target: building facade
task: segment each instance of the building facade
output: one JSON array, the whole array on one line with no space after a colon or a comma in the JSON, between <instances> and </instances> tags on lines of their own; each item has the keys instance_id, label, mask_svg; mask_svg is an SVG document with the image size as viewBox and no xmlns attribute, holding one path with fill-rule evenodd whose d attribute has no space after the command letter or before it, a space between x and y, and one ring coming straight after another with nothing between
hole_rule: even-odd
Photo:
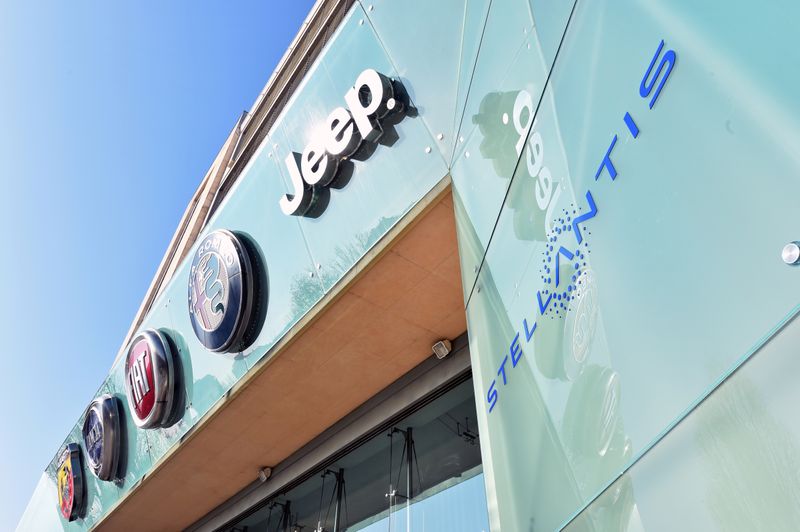
<instances>
[{"instance_id":1,"label":"building facade","mask_svg":"<svg viewBox=\"0 0 800 532\"><path fill-rule=\"evenodd\" d=\"M47 465L18 530L382 530L491 531L794 530L800 522L800 426L793 411L800 361L793 353L800 282L800 226L792 216L800 188L800 104L791 94L800 52L790 41L798 5L622 0L319 0L251 111L239 120L192 200L108 376Z\"/></svg>"}]
</instances>

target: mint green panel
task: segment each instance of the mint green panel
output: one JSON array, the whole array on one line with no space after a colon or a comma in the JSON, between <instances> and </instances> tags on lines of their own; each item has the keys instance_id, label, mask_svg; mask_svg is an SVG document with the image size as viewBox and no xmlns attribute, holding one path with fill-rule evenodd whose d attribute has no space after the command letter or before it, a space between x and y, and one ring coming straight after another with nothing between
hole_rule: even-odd
<instances>
[{"instance_id":1,"label":"mint green panel","mask_svg":"<svg viewBox=\"0 0 800 532\"><path fill-rule=\"evenodd\" d=\"M576 0L529 0L530 9L542 55L548 63L552 67L572 13L577 2Z\"/></svg>"},{"instance_id":2,"label":"mint green panel","mask_svg":"<svg viewBox=\"0 0 800 532\"><path fill-rule=\"evenodd\" d=\"M782 246L800 235L793 204L800 191L796 145L800 104L790 98L797 73L764 66L765 58L799 55L789 44L789 27L771 33L774 38L743 42L736 38L754 29L749 11L734 9L724 19L712 17L689 2L610 2L578 3L521 161L518 165L467 309L470 335L484 460L493 524L507 530L527 529L532 521L544 529L557 528L607 486L795 308L800 287L800 270L788 267L779 259ZM777 28L792 16L767 9L759 14ZM480 233L477 223L459 230L459 236ZM460 225L473 214L466 205L457 219Z\"/></svg>"},{"instance_id":3,"label":"mint green panel","mask_svg":"<svg viewBox=\"0 0 800 532\"><path fill-rule=\"evenodd\" d=\"M553 398L540 388L535 361L527 349L515 365L508 360L507 386L498 383L498 367L508 353L508 344L516 334L516 323L512 323L505 308L506 302L500 297L497 279L483 269L468 307L468 324L479 428L487 494L492 530L527 530L532 521L544 530L555 530L564 518L581 506L584 501L576 475L570 460L570 450L562 443L560 422L551 414ZM499 392L497 403L489 415L487 401L490 390ZM587 405L587 416L598 405ZM587 427L595 427L594 420L589 419ZM562 390L557 397L561 401L564 394Z\"/></svg>"},{"instance_id":4,"label":"mint green panel","mask_svg":"<svg viewBox=\"0 0 800 532\"><path fill-rule=\"evenodd\" d=\"M800 520L798 465L800 461L800 425L795 409L800 399L797 377L800 373L800 359L795 355L800 337L800 324L794 319L660 441L646 455L596 499L565 529L570 532L629 531L750 531L754 530L795 531Z\"/></svg>"},{"instance_id":5,"label":"mint green panel","mask_svg":"<svg viewBox=\"0 0 800 532\"><path fill-rule=\"evenodd\" d=\"M441 0L434 2L426 0L407 0L400 2L390 0L360 1L369 19L412 99L418 106L422 120L436 140L436 145L447 162L452 158L457 133L490 2L486 0Z\"/></svg>"},{"instance_id":6,"label":"mint green panel","mask_svg":"<svg viewBox=\"0 0 800 532\"><path fill-rule=\"evenodd\" d=\"M463 117L459 129L459 136L467 139L476 133L476 129L499 128L504 125L514 125L511 121L499 125L482 113L483 109L495 109L502 100L508 97L504 91L518 91L524 89L530 92L534 105L538 102L574 4L573 0L542 1L538 0L499 0L491 3L481 38L477 60L472 71ZM456 152L457 159L463 154L465 147L460 145ZM509 131L508 136L514 136L515 132ZM514 118L510 111L508 118ZM526 125L523 119L521 125Z\"/></svg>"},{"instance_id":7,"label":"mint green panel","mask_svg":"<svg viewBox=\"0 0 800 532\"><path fill-rule=\"evenodd\" d=\"M207 232L217 229L227 229L247 238L254 246L266 271L268 288L266 313L260 332L254 342L242 354L249 369L264 356L275 344L323 295L323 286L318 277L297 218L283 214L278 205L278 200L285 191L284 183L278 166L279 160L275 157L272 138L266 138L219 209L217 215L211 220Z\"/></svg>"},{"instance_id":8,"label":"mint green panel","mask_svg":"<svg viewBox=\"0 0 800 532\"><path fill-rule=\"evenodd\" d=\"M372 155L364 161L352 160L353 172L348 182L340 188L331 188L329 205L318 218L300 217L300 225L326 290L330 289L370 247L448 173L445 162L423 122L421 116L407 116L394 127L398 138L390 145L379 144ZM398 76L360 5L355 5L306 77L271 131L273 146L286 182L286 193L290 190L284 160L290 151L301 153L311 139L314 128L322 124L332 110L339 106L345 106L344 95L351 88L362 71L371 68L394 79ZM388 141L392 136L387 132L384 136ZM276 196L273 208L278 209Z\"/></svg>"},{"instance_id":9,"label":"mint green panel","mask_svg":"<svg viewBox=\"0 0 800 532\"><path fill-rule=\"evenodd\" d=\"M557 2L544 9L535 17L527 0L508 0L491 4L459 131L458 144L452 166L453 186L457 195L462 277L466 298L471 290L518 160L527 153L525 138L533 123L532 118L544 88L557 43L544 43L539 27L547 27L546 38L560 40L560 34L553 28L565 28L571 2Z\"/></svg>"}]
</instances>

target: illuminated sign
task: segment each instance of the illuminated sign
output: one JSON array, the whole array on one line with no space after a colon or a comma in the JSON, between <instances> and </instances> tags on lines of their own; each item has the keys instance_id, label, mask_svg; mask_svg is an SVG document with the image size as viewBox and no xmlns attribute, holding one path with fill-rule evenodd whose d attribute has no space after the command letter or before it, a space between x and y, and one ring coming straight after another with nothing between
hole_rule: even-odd
<instances>
[{"instance_id":1,"label":"illuminated sign","mask_svg":"<svg viewBox=\"0 0 800 532\"><path fill-rule=\"evenodd\" d=\"M150 329L139 333L130 344L125 363L125 385L127 400L134 422L138 427L147 429L167 425L174 402L174 368L173 355L167 339L160 331Z\"/></svg>"},{"instance_id":2,"label":"illuminated sign","mask_svg":"<svg viewBox=\"0 0 800 532\"><path fill-rule=\"evenodd\" d=\"M591 190L586 190L585 197L588 208L579 213L577 209L567 212L551 226L545 249L543 282L550 287L537 291L534 306L540 318L566 315L571 312L575 315L567 319L567 334L573 334L566 359L560 375L570 379L580 375L587 354L588 344L595 326L597 311L597 297L593 273L586 266L585 258L587 243L584 236L586 229L585 223L597 215L598 207ZM517 366L523 355L523 346L531 342L541 322L534 319L523 318L496 373L497 377L491 381L485 400L490 414L497 406L500 398L500 388L508 384L511 373ZM673 49L662 54L664 43L662 39L647 69L638 89L639 96L649 98L648 109L652 110L673 70L677 57ZM594 176L596 182L606 173L612 182L617 178L618 171L612 160L612 153L619 136L614 134ZM633 140L639 137L640 129L630 112L625 112L622 118L625 128Z\"/></svg>"},{"instance_id":3,"label":"illuminated sign","mask_svg":"<svg viewBox=\"0 0 800 532\"><path fill-rule=\"evenodd\" d=\"M294 193L285 195L279 203L284 214L314 217L320 214L317 209L319 197L334 180L339 169L340 162L356 155L363 142L376 143L383 135L382 123L393 117L401 119L406 107L401 98L403 90L399 82L394 81L372 69L367 69L359 75L354 85L343 97L348 107L338 107L331 112L324 123L320 126L302 153L290 153L285 160Z\"/></svg>"},{"instance_id":4,"label":"illuminated sign","mask_svg":"<svg viewBox=\"0 0 800 532\"><path fill-rule=\"evenodd\" d=\"M57 479L57 489L59 510L64 519L73 521L82 515L85 498L85 487L80 458L81 454L80 447L74 443L69 443L63 450L58 462L56 475Z\"/></svg>"},{"instance_id":5,"label":"illuminated sign","mask_svg":"<svg viewBox=\"0 0 800 532\"><path fill-rule=\"evenodd\" d=\"M211 351L217 352L240 351L251 340L252 327L256 320L256 297L261 294L255 263L243 240L227 230L218 230L211 233L202 240L195 253L190 270L188 290L189 313L193 329L200 342Z\"/></svg>"},{"instance_id":6,"label":"illuminated sign","mask_svg":"<svg viewBox=\"0 0 800 532\"><path fill-rule=\"evenodd\" d=\"M99 479L107 481L116 478L119 459L120 445L120 430L119 411L116 399L110 395L103 395L92 402L86 413L82 430L86 458L89 468Z\"/></svg>"}]
</instances>

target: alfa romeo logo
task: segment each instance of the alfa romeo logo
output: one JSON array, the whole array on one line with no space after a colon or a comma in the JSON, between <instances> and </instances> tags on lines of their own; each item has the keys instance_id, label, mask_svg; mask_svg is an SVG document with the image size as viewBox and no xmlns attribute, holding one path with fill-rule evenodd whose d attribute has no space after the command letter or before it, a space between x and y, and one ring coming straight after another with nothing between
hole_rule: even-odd
<instances>
[{"instance_id":1,"label":"alfa romeo logo","mask_svg":"<svg viewBox=\"0 0 800 532\"><path fill-rule=\"evenodd\" d=\"M167 425L171 414L174 401L174 364L172 351L165 335L159 331L151 329L139 333L132 341L128 350L125 366L125 384L127 400L135 424L141 428L152 428Z\"/></svg>"},{"instance_id":2,"label":"alfa romeo logo","mask_svg":"<svg viewBox=\"0 0 800 532\"><path fill-rule=\"evenodd\" d=\"M188 290L188 304L191 323L198 338L205 347L214 352L238 351L242 348L248 328L252 320L257 281L253 265L252 258L242 240L234 234L225 230L218 230L211 233L202 240L195 253L190 270Z\"/></svg>"},{"instance_id":3,"label":"alfa romeo logo","mask_svg":"<svg viewBox=\"0 0 800 532\"><path fill-rule=\"evenodd\" d=\"M84 479L81 467L80 458L81 453L78 445L74 443L69 443L62 452L57 467L57 489L59 509L62 516L69 521L74 521L80 516L83 510L84 496Z\"/></svg>"},{"instance_id":4,"label":"alfa romeo logo","mask_svg":"<svg viewBox=\"0 0 800 532\"><path fill-rule=\"evenodd\" d=\"M228 303L230 289L227 270L224 259L215 251L208 251L200 260L196 269L193 274L192 309L201 328L207 332L212 332L218 329L222 323Z\"/></svg>"},{"instance_id":5,"label":"alfa romeo logo","mask_svg":"<svg viewBox=\"0 0 800 532\"><path fill-rule=\"evenodd\" d=\"M99 479L108 481L114 479L117 475L117 468L119 459L120 433L119 413L116 399L110 395L103 395L93 401L87 410L83 424L82 433L84 441L85 453L89 467Z\"/></svg>"}]
</instances>

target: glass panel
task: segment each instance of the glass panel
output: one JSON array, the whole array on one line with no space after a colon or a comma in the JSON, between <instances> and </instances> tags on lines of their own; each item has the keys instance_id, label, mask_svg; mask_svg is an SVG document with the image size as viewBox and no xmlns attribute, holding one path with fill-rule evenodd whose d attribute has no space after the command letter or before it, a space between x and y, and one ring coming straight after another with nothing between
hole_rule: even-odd
<instances>
[{"instance_id":1,"label":"glass panel","mask_svg":"<svg viewBox=\"0 0 800 532\"><path fill-rule=\"evenodd\" d=\"M608 484L748 352L795 308L800 281L797 271L780 262L780 249L798 236L798 225L791 205L800 192L798 157L787 143L797 139L800 104L790 94L797 72L771 70L758 58L782 56L790 35L786 15L771 9L759 14L786 33L751 45L735 37L753 29L746 9L732 9L720 20L690 2L579 2L520 162L467 309L481 430L491 505L501 529L557 528Z\"/></svg>"},{"instance_id":2,"label":"glass panel","mask_svg":"<svg viewBox=\"0 0 800 532\"><path fill-rule=\"evenodd\" d=\"M266 502L264 506L227 529L232 532L243 530L335 530L335 516L339 516L339 530L369 531L386 530L488 531L488 522L481 464L479 438L475 424L475 406L471 382L467 381L399 423L389 431L378 435L286 492ZM410 485L412 499L408 499Z\"/></svg>"},{"instance_id":3,"label":"glass panel","mask_svg":"<svg viewBox=\"0 0 800 532\"><path fill-rule=\"evenodd\" d=\"M459 129L459 135L467 139L479 129L503 130L503 126L515 126L510 121L500 124L494 122L495 113L485 116L484 109L495 111L505 99L504 92L508 90L517 91L524 89L528 91L535 106L544 88L544 83L553 63L558 45L565 30L574 0L561 0L544 2L539 0L505 0L491 3L472 77L462 122ZM465 148L461 146L456 153L463 154ZM509 132L506 136L513 137L515 133ZM496 116L501 119L502 113Z\"/></svg>"},{"instance_id":4,"label":"glass panel","mask_svg":"<svg viewBox=\"0 0 800 532\"><path fill-rule=\"evenodd\" d=\"M557 2L550 8L542 8L535 19L527 0L494 2L490 9L461 124L455 158L452 168L453 185L457 198L457 219L462 250L461 263L465 297L470 292L520 155L529 151L526 147L525 138L533 124L533 117L539 103L561 34L553 28L565 28L571 2ZM544 45L540 27L547 27L546 38L556 40L554 44Z\"/></svg>"},{"instance_id":5,"label":"glass panel","mask_svg":"<svg viewBox=\"0 0 800 532\"><path fill-rule=\"evenodd\" d=\"M530 9L534 22L538 39L538 45L541 49L542 56L548 65L552 66L555 60L557 52L572 12L576 3L576 0L529 0Z\"/></svg>"},{"instance_id":6,"label":"glass panel","mask_svg":"<svg viewBox=\"0 0 800 532\"><path fill-rule=\"evenodd\" d=\"M468 327L471 351L478 350L479 355L471 355L480 432L484 435L482 448L489 506L496 513L492 516L493 530L527 530L533 521L544 530L555 530L563 519L581 505L582 498L578 479L570 461L572 450L561 441L559 419L553 419L551 404L557 401L563 414L564 396L570 394L569 387L563 386L554 397L540 387L535 352L526 347L522 355L511 360L508 341L516 335L516 324L511 322L496 284L497 278L487 274L488 268L481 272L468 308ZM601 419L602 385L591 382L577 387L572 402L572 417L581 417L587 429L596 427ZM603 462L603 456L593 457L590 451L580 455L581 463ZM506 372L507 386L498 373L498 366L502 363ZM543 327L559 322L547 320L539 327ZM576 452L581 450L579 441L575 446ZM608 460L619 452L615 449ZM591 373L603 373L599 368ZM534 325L528 320L528 328Z\"/></svg>"},{"instance_id":7,"label":"glass panel","mask_svg":"<svg viewBox=\"0 0 800 532\"><path fill-rule=\"evenodd\" d=\"M566 528L569 532L590 531L655 531L659 530L712 531L795 530L800 519L800 480L797 475L797 465L800 461L800 427L794 406L800 401L800 390L796 383L800 368L796 347L800 341L800 323L795 319L780 332L670 432L638 462L604 492Z\"/></svg>"},{"instance_id":8,"label":"glass panel","mask_svg":"<svg viewBox=\"0 0 800 532\"><path fill-rule=\"evenodd\" d=\"M411 113L392 127L384 122L384 135L372 154L362 160L350 159L344 162L335 186L330 187L329 204L317 218L300 217L300 224L326 290L331 288L377 240L447 174L447 168L421 118ZM271 132L275 154L284 177L287 192L292 190L284 161L290 151L301 153L311 139L315 128L323 124L329 113L337 107L346 105L344 95L354 84L360 73L369 68L393 78L399 77L360 6L356 4L338 30L322 56L309 72ZM352 171L348 179L343 177Z\"/></svg>"},{"instance_id":9,"label":"glass panel","mask_svg":"<svg viewBox=\"0 0 800 532\"><path fill-rule=\"evenodd\" d=\"M455 145L454 140L457 132L489 5L489 0L441 0L434 2L426 0L407 0L400 2L385 0L377 0L368 2L367 15L412 99L418 106L420 116L430 132L436 139L436 144L445 159L450 162ZM412 27L414 38L409 38Z\"/></svg>"}]
</instances>

